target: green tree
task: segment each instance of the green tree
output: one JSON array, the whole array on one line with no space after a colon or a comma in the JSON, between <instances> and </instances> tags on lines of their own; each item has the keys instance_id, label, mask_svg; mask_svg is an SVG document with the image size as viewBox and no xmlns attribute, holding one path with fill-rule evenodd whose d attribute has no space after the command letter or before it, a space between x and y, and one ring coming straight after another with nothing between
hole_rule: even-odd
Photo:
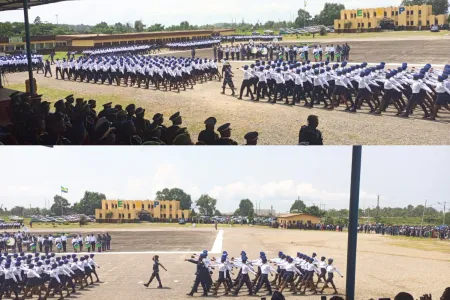
<instances>
[{"instance_id":1,"label":"green tree","mask_svg":"<svg viewBox=\"0 0 450 300\"><path fill-rule=\"evenodd\" d=\"M327 214L324 219L324 221L323 221L325 225L335 225L335 220L331 214Z\"/></svg>"},{"instance_id":2,"label":"green tree","mask_svg":"<svg viewBox=\"0 0 450 300\"><path fill-rule=\"evenodd\" d=\"M450 2L447 0L429 0L425 3L432 5L434 15L447 14L449 11ZM444 24L439 24L442 25Z\"/></svg>"},{"instance_id":3,"label":"green tree","mask_svg":"<svg viewBox=\"0 0 450 300\"><path fill-rule=\"evenodd\" d=\"M20 206L16 206L14 207L10 210L10 214L14 216L24 216L24 214L25 208Z\"/></svg>"},{"instance_id":4,"label":"green tree","mask_svg":"<svg viewBox=\"0 0 450 300\"><path fill-rule=\"evenodd\" d=\"M264 25L263 27L266 29L274 29L275 23L274 21L267 21Z\"/></svg>"},{"instance_id":5,"label":"green tree","mask_svg":"<svg viewBox=\"0 0 450 300\"><path fill-rule=\"evenodd\" d=\"M308 26L311 20L311 16L310 13L302 9L299 9L297 18L295 20L295 26L298 27L304 27L305 25Z\"/></svg>"},{"instance_id":6,"label":"green tree","mask_svg":"<svg viewBox=\"0 0 450 300\"><path fill-rule=\"evenodd\" d=\"M248 199L244 199L240 201L239 207L240 215L248 217L249 215L254 213L254 207L252 202Z\"/></svg>"},{"instance_id":7,"label":"green tree","mask_svg":"<svg viewBox=\"0 0 450 300\"><path fill-rule=\"evenodd\" d=\"M233 216L241 216L241 212L239 208L238 209L237 208L233 214Z\"/></svg>"},{"instance_id":8,"label":"green tree","mask_svg":"<svg viewBox=\"0 0 450 300\"><path fill-rule=\"evenodd\" d=\"M191 196L183 191L182 189L176 188L168 189L166 188L161 191L156 192L156 200L176 200L180 201L180 208L184 210L187 209L191 209L192 203Z\"/></svg>"},{"instance_id":9,"label":"green tree","mask_svg":"<svg viewBox=\"0 0 450 300\"><path fill-rule=\"evenodd\" d=\"M152 25L147 28L147 31L152 32L156 32L163 31L165 30L165 26L161 24L157 23Z\"/></svg>"},{"instance_id":10,"label":"green tree","mask_svg":"<svg viewBox=\"0 0 450 300\"><path fill-rule=\"evenodd\" d=\"M425 4L427 0L404 0L401 2L401 6L408 6L417 5L421 5Z\"/></svg>"},{"instance_id":11,"label":"green tree","mask_svg":"<svg viewBox=\"0 0 450 300\"><path fill-rule=\"evenodd\" d=\"M324 213L318 206L314 205L309 207L308 206L305 210L305 213L318 217L322 217L324 214Z\"/></svg>"},{"instance_id":12,"label":"green tree","mask_svg":"<svg viewBox=\"0 0 450 300\"><path fill-rule=\"evenodd\" d=\"M336 19L340 19L340 12L345 9L345 5L336 3L327 3L329 2L325 3L324 7L320 13L320 14L315 17L315 22L317 25L321 25L330 26L334 24L334 20Z\"/></svg>"},{"instance_id":13,"label":"green tree","mask_svg":"<svg viewBox=\"0 0 450 300\"><path fill-rule=\"evenodd\" d=\"M134 24L134 28L136 32L143 32L146 26L145 26L141 20L136 20Z\"/></svg>"},{"instance_id":14,"label":"green tree","mask_svg":"<svg viewBox=\"0 0 450 300\"><path fill-rule=\"evenodd\" d=\"M214 216L222 216L221 212L219 210L215 209L214 214Z\"/></svg>"},{"instance_id":15,"label":"green tree","mask_svg":"<svg viewBox=\"0 0 450 300\"><path fill-rule=\"evenodd\" d=\"M42 22L40 17L38 16L37 16L34 21L33 23L36 24L41 24Z\"/></svg>"},{"instance_id":16,"label":"green tree","mask_svg":"<svg viewBox=\"0 0 450 300\"><path fill-rule=\"evenodd\" d=\"M101 201L106 199L106 196L104 194L95 192L85 191L85 193L82 199L78 202L73 205L73 209L76 213L88 215L94 215L95 213L95 209L100 209L101 207Z\"/></svg>"},{"instance_id":17,"label":"green tree","mask_svg":"<svg viewBox=\"0 0 450 300\"><path fill-rule=\"evenodd\" d=\"M303 212L305 210L306 206L302 200L295 200L295 201L292 205L290 209L290 212Z\"/></svg>"},{"instance_id":18,"label":"green tree","mask_svg":"<svg viewBox=\"0 0 450 300\"><path fill-rule=\"evenodd\" d=\"M179 26L181 30L188 30L190 27L190 25L188 21L182 21Z\"/></svg>"},{"instance_id":19,"label":"green tree","mask_svg":"<svg viewBox=\"0 0 450 300\"><path fill-rule=\"evenodd\" d=\"M68 212L68 210L70 207L70 205L67 199L58 195L55 195L54 198L54 202L52 206L51 207L51 211L54 215L59 216L61 216L63 212L64 214Z\"/></svg>"},{"instance_id":20,"label":"green tree","mask_svg":"<svg viewBox=\"0 0 450 300\"><path fill-rule=\"evenodd\" d=\"M200 214L209 216L213 216L214 213L216 209L216 206L217 200L213 198L206 194L202 194L198 200L196 201L196 205L198 206Z\"/></svg>"}]
</instances>

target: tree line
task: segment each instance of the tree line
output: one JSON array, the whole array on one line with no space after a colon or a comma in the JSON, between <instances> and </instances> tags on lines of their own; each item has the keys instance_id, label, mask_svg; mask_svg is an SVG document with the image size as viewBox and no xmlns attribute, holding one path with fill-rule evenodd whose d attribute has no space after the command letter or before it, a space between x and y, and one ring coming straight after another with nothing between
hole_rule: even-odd
<instances>
[{"instance_id":1,"label":"tree line","mask_svg":"<svg viewBox=\"0 0 450 300\"><path fill-rule=\"evenodd\" d=\"M104 193L85 191L83 198L71 205L67 199L59 195L55 195L50 209L36 207L34 208L27 208L20 206L16 206L9 210L4 207L0 207L0 214L4 214L27 217L33 215L51 215L58 216L70 214L76 214L95 215L95 209L101 208L101 201L107 199ZM389 223L389 220L395 219L422 218L424 215L424 222L434 224L442 224L443 216L443 212L433 207L421 205L414 206L410 205L404 207L360 208L358 212L358 218L370 218L371 222L380 223ZM201 215L204 216L222 216L222 214L216 207L217 203L216 199L207 194L202 194L194 203L191 196L183 190L179 188L166 188L156 192L155 200L179 200L181 210L191 210L193 216ZM324 210L315 205L308 206L301 200L295 200L291 206L290 213L303 213L312 215L321 218L324 224L343 225L348 223L349 213L349 209L334 209ZM241 199L238 207L231 215L249 218L251 220L256 218L254 204L250 199ZM450 224L450 211L446 213L446 224Z\"/></svg>"},{"instance_id":2,"label":"tree line","mask_svg":"<svg viewBox=\"0 0 450 300\"><path fill-rule=\"evenodd\" d=\"M290 20L274 21L270 20L263 23L246 23L243 18L241 22L195 25L191 24L187 21L183 21L178 24L166 26L159 23L151 24L144 24L141 20L137 20L133 23L129 22L125 23L118 22L114 24L109 24L105 22L101 22L93 26L80 24L81 25L54 24L47 22L43 22L39 16L35 18L34 22L30 24L30 32L32 36L60 35L77 34L118 34L140 32L174 31L187 30L196 30L220 28L235 28L237 32L250 32L254 30L277 30L281 28L301 28L305 26L320 25L330 26L334 24L334 20L340 18L340 11L346 9L344 4L326 2L319 14L313 15L305 9L298 9L295 20ZM447 14L449 9L449 4L448 0L403 0L401 4L403 6L429 4L433 6L433 15ZM21 36L25 36L24 26L24 22L0 22L0 36L4 37Z\"/></svg>"}]
</instances>

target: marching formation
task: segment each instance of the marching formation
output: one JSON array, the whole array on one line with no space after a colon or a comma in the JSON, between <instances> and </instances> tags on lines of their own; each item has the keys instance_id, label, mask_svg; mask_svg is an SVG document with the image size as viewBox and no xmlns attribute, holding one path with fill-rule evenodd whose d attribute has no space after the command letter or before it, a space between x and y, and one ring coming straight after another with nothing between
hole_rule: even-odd
<instances>
[{"instance_id":1,"label":"marching formation","mask_svg":"<svg viewBox=\"0 0 450 300\"><path fill-rule=\"evenodd\" d=\"M249 40L256 41L265 41L267 42L272 41L275 39L279 41L283 40L281 35L246 35L248 36L240 35L230 35L228 36L222 36L220 37L222 42L247 41L251 41Z\"/></svg>"},{"instance_id":2,"label":"marching formation","mask_svg":"<svg viewBox=\"0 0 450 300\"><path fill-rule=\"evenodd\" d=\"M184 58L135 55L96 55L98 56L81 57L75 59L56 61L56 79L69 80L90 83L98 83L121 86L121 85L149 89L151 83L158 90L162 88L170 91L173 89L180 92L180 88L186 89L188 87L192 88L198 82L202 83L214 78L221 79L216 60L198 58L194 59ZM49 61L45 62L49 67Z\"/></svg>"},{"instance_id":3,"label":"marching formation","mask_svg":"<svg viewBox=\"0 0 450 300\"><path fill-rule=\"evenodd\" d=\"M429 63L419 70L414 68L408 69L408 64L404 63L396 69L387 69L384 61L372 68L365 63L350 66L345 62L332 64L328 61L317 63L313 63L309 60L301 62L293 61L285 61L281 60L268 62L256 60L255 64L245 65L241 70L244 74L243 80L240 90L239 99L242 99L244 91L251 100L258 101L267 97L268 101L272 103L285 100L285 104L295 105L304 101L304 106L311 108L317 105L324 104L324 108L332 110L342 104L346 105L345 111L356 112L364 103L368 105L371 113L379 115L391 105L395 107L399 116L408 117L418 105L424 111L424 118L435 119L439 110L443 107L450 111L450 82L448 78L450 71L450 65L446 65L444 70L435 70Z\"/></svg>"},{"instance_id":4,"label":"marching formation","mask_svg":"<svg viewBox=\"0 0 450 300\"><path fill-rule=\"evenodd\" d=\"M94 260L94 254L87 255L67 254L69 255L56 256L54 252L47 255L41 255L40 253L26 254L24 252L11 254L5 252L0 255L0 300L3 296L10 297L14 293L15 299L19 299L19 294L23 294L22 299L36 295L41 299L46 299L51 295L59 294L60 300L64 298L63 291L66 291L66 297L70 297L71 293L76 293L76 288L83 290L88 284L94 285L93 274L98 282L99 278L96 269L100 268Z\"/></svg>"},{"instance_id":5,"label":"marching formation","mask_svg":"<svg viewBox=\"0 0 450 300\"><path fill-rule=\"evenodd\" d=\"M187 295L192 296L196 293L199 286L201 285L203 292L203 296L207 296L209 292L217 296L220 286L224 286L224 295L229 295L238 296L245 283L249 295L257 295L260 290L264 287L267 291L267 295L272 295L274 290L280 293L287 289L294 294L299 293L305 295L307 288L312 294L323 293L326 288L333 287L334 295L338 293L333 279L335 273L343 277L339 270L333 264L333 259L329 257L328 261L325 257L318 258L317 254L313 253L311 257L307 255L297 252L296 256L289 256L280 251L277 258L268 259L264 252L260 252L259 258L252 260L249 259L245 251L241 251L241 256L237 258L229 257L227 251L223 251L221 258L208 258L208 253L205 249L200 255L194 255L189 259L184 260L196 265L196 276L192 289ZM217 281L213 282L213 270L217 271ZM238 271L233 280L233 270ZM269 275L275 277L271 282L269 279ZM250 274L253 274L253 280L250 279ZM318 284L322 284L321 288Z\"/></svg>"},{"instance_id":6,"label":"marching formation","mask_svg":"<svg viewBox=\"0 0 450 300\"><path fill-rule=\"evenodd\" d=\"M159 49L159 45L155 44L151 44L153 45L136 45L122 46L102 48L96 48L88 50L84 50L81 54L86 56L112 54L132 54L139 55L148 54L151 50L158 49Z\"/></svg>"},{"instance_id":7,"label":"marching formation","mask_svg":"<svg viewBox=\"0 0 450 300\"><path fill-rule=\"evenodd\" d=\"M27 71L28 63L26 55L8 55L4 56L0 56L0 73L6 73L23 72ZM43 60L42 55L33 54L31 57L32 63L33 68L38 68L43 64Z\"/></svg>"},{"instance_id":8,"label":"marching formation","mask_svg":"<svg viewBox=\"0 0 450 300\"><path fill-rule=\"evenodd\" d=\"M199 49L204 48L208 48L219 45L221 41L220 39L216 38L210 38L212 39L193 40L182 42L167 43L166 46L170 50L189 50L194 48Z\"/></svg>"}]
</instances>

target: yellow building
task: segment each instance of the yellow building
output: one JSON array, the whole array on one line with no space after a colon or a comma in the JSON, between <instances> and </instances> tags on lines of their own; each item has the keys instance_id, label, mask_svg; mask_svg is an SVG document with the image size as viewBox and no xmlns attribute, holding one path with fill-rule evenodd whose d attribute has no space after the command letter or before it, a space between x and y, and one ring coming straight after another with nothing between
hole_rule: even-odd
<instances>
[{"instance_id":1,"label":"yellow building","mask_svg":"<svg viewBox=\"0 0 450 300\"><path fill-rule=\"evenodd\" d=\"M191 211L189 210L182 210L180 207L180 201L176 200L102 200L102 209L95 209L95 215L97 222L133 222L137 220L153 220L155 219L161 221L166 220L189 219Z\"/></svg>"},{"instance_id":2,"label":"yellow building","mask_svg":"<svg viewBox=\"0 0 450 300\"><path fill-rule=\"evenodd\" d=\"M299 213L291 213L289 214L281 215L277 217L278 223L281 225L297 224L297 222L300 222L304 224L316 224L320 223L320 218L318 217L307 214Z\"/></svg>"},{"instance_id":3,"label":"yellow building","mask_svg":"<svg viewBox=\"0 0 450 300\"><path fill-rule=\"evenodd\" d=\"M375 31L378 29L393 29L394 26L404 30L417 30L421 29L425 30L429 29L431 25L441 25L448 24L448 15L433 15L432 10L432 5L415 5L411 6L391 7L362 9L346 10L341 11L340 19L334 20L334 28L336 33L346 32ZM390 26L384 27L382 26L387 24Z\"/></svg>"}]
</instances>

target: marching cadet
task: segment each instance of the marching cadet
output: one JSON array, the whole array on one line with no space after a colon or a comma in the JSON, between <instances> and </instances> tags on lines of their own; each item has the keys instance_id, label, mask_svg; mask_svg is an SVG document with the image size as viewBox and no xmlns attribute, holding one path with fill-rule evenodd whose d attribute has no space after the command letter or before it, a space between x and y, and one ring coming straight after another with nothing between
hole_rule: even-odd
<instances>
[{"instance_id":1,"label":"marching cadet","mask_svg":"<svg viewBox=\"0 0 450 300\"><path fill-rule=\"evenodd\" d=\"M231 139L231 132L230 123L226 123L218 128L218 130L220 134L220 138L216 140L215 145L239 145L235 141Z\"/></svg>"},{"instance_id":2,"label":"marching cadet","mask_svg":"<svg viewBox=\"0 0 450 300\"><path fill-rule=\"evenodd\" d=\"M52 77L52 73L50 63L48 59L45 62L45 64L44 69L45 69L44 73L44 77L47 77L48 72L50 75L50 77Z\"/></svg>"},{"instance_id":3,"label":"marching cadet","mask_svg":"<svg viewBox=\"0 0 450 300\"><path fill-rule=\"evenodd\" d=\"M247 94L250 94L251 98L251 100L254 100L254 98L253 94L251 90L251 84L250 80L253 76L247 65L245 65L242 70L244 73L243 81L241 85L239 100L242 100L243 93L245 88L247 88Z\"/></svg>"},{"instance_id":4,"label":"marching cadet","mask_svg":"<svg viewBox=\"0 0 450 300\"><path fill-rule=\"evenodd\" d=\"M259 101L260 98L264 99L266 94L268 94L267 85L267 80L266 73L264 69L264 66L260 66L258 72L255 72L255 74L258 78L258 84L257 88L256 95L257 96L255 101ZM270 95L268 95L270 102Z\"/></svg>"},{"instance_id":5,"label":"marching cadet","mask_svg":"<svg viewBox=\"0 0 450 300\"><path fill-rule=\"evenodd\" d=\"M436 97L436 101L430 117L431 120L435 120L437 114L440 108L443 107L450 111L450 89L446 86L449 82L445 82L445 77L448 75L442 75L438 76L438 81L437 83L429 82L430 84L435 86Z\"/></svg>"},{"instance_id":6,"label":"marching cadet","mask_svg":"<svg viewBox=\"0 0 450 300\"><path fill-rule=\"evenodd\" d=\"M204 262L204 258L206 258L206 254L202 253L201 253L198 259L199 260L189 259L185 259L185 261L187 261L197 265L196 274L195 272L196 277L191 292L186 295L191 296L193 296L194 293L197 289L200 284L202 285L203 291L203 295L201 296L207 296L207 291L208 291L206 283L206 279L210 276L208 267L206 266Z\"/></svg>"},{"instance_id":7,"label":"marching cadet","mask_svg":"<svg viewBox=\"0 0 450 300\"><path fill-rule=\"evenodd\" d=\"M159 262L159 257L160 256L156 255L152 258L153 262L153 272L149 280L144 286L148 287L151 282L152 282L155 277L159 283L158 288L163 288L160 278L159 273L159 269L160 265L166 272L168 270L160 263Z\"/></svg>"},{"instance_id":8,"label":"marching cadet","mask_svg":"<svg viewBox=\"0 0 450 300\"><path fill-rule=\"evenodd\" d=\"M244 283L246 284L249 294L247 295L253 295L251 282L248 274L249 272L254 274L255 275L257 274L256 273L251 266L247 264L247 258L248 257L244 256L242 258L242 262L240 268L240 272L241 276L239 280L239 282L233 294L235 296L237 296Z\"/></svg>"},{"instance_id":9,"label":"marching cadet","mask_svg":"<svg viewBox=\"0 0 450 300\"><path fill-rule=\"evenodd\" d=\"M424 112L424 118L428 118L429 114L424 104L425 96L426 96L426 92L432 92L430 88L425 84L419 80L421 76L418 74L414 74L413 77L412 90L412 94L401 117L403 117L407 118L411 112L411 110L414 106L418 104L422 109Z\"/></svg>"},{"instance_id":10,"label":"marching cadet","mask_svg":"<svg viewBox=\"0 0 450 300\"><path fill-rule=\"evenodd\" d=\"M222 88L223 89L222 94L225 94L226 85L228 85L232 91L231 97L235 95L235 89L234 84L232 78L234 75L232 71L231 70L231 65L227 62L225 62L222 70L222 74L224 79L223 83Z\"/></svg>"},{"instance_id":11,"label":"marching cadet","mask_svg":"<svg viewBox=\"0 0 450 300\"><path fill-rule=\"evenodd\" d=\"M261 257L261 262L259 263L253 264L260 266L261 272L260 278L255 288L253 294L254 292L255 296L262 287L264 285L268 291L267 297L272 295L272 289L270 283L268 279L268 275L270 274L273 276L274 273L277 274L277 272L268 262L267 258L264 256Z\"/></svg>"},{"instance_id":12,"label":"marching cadet","mask_svg":"<svg viewBox=\"0 0 450 300\"><path fill-rule=\"evenodd\" d=\"M215 145L216 142L219 138L218 134L214 131L214 128L217 122L217 120L213 117L209 117L209 118L205 120L205 130L201 131L198 137L198 141L203 142L207 145Z\"/></svg>"},{"instance_id":13,"label":"marching cadet","mask_svg":"<svg viewBox=\"0 0 450 300\"><path fill-rule=\"evenodd\" d=\"M226 263L227 256L222 255L220 263L212 264L210 265L213 267L219 270L219 277L214 288L214 291L212 295L216 296L219 288L223 283L225 290L225 296L228 295L229 289L227 278L227 273L228 269Z\"/></svg>"},{"instance_id":14,"label":"marching cadet","mask_svg":"<svg viewBox=\"0 0 450 300\"><path fill-rule=\"evenodd\" d=\"M58 74L59 74L61 79L63 79L63 76L61 70L62 63L61 62L59 59L56 59L56 79L59 79Z\"/></svg>"},{"instance_id":15,"label":"marching cadet","mask_svg":"<svg viewBox=\"0 0 450 300\"><path fill-rule=\"evenodd\" d=\"M343 275L340 272L333 264L334 260L330 258L329 260L328 258L328 264L326 268L327 276L327 280L326 278L325 284L320 292L322 295L324 290L324 289L328 287L327 285L329 282L332 286L334 290L334 294L336 294L338 293L335 285L333 280L334 276L334 272L337 272L343 279Z\"/></svg>"},{"instance_id":16,"label":"marching cadet","mask_svg":"<svg viewBox=\"0 0 450 300\"><path fill-rule=\"evenodd\" d=\"M248 132L244 137L245 141L246 139L246 144L244 145L257 145L258 139L258 132Z\"/></svg>"}]
</instances>

